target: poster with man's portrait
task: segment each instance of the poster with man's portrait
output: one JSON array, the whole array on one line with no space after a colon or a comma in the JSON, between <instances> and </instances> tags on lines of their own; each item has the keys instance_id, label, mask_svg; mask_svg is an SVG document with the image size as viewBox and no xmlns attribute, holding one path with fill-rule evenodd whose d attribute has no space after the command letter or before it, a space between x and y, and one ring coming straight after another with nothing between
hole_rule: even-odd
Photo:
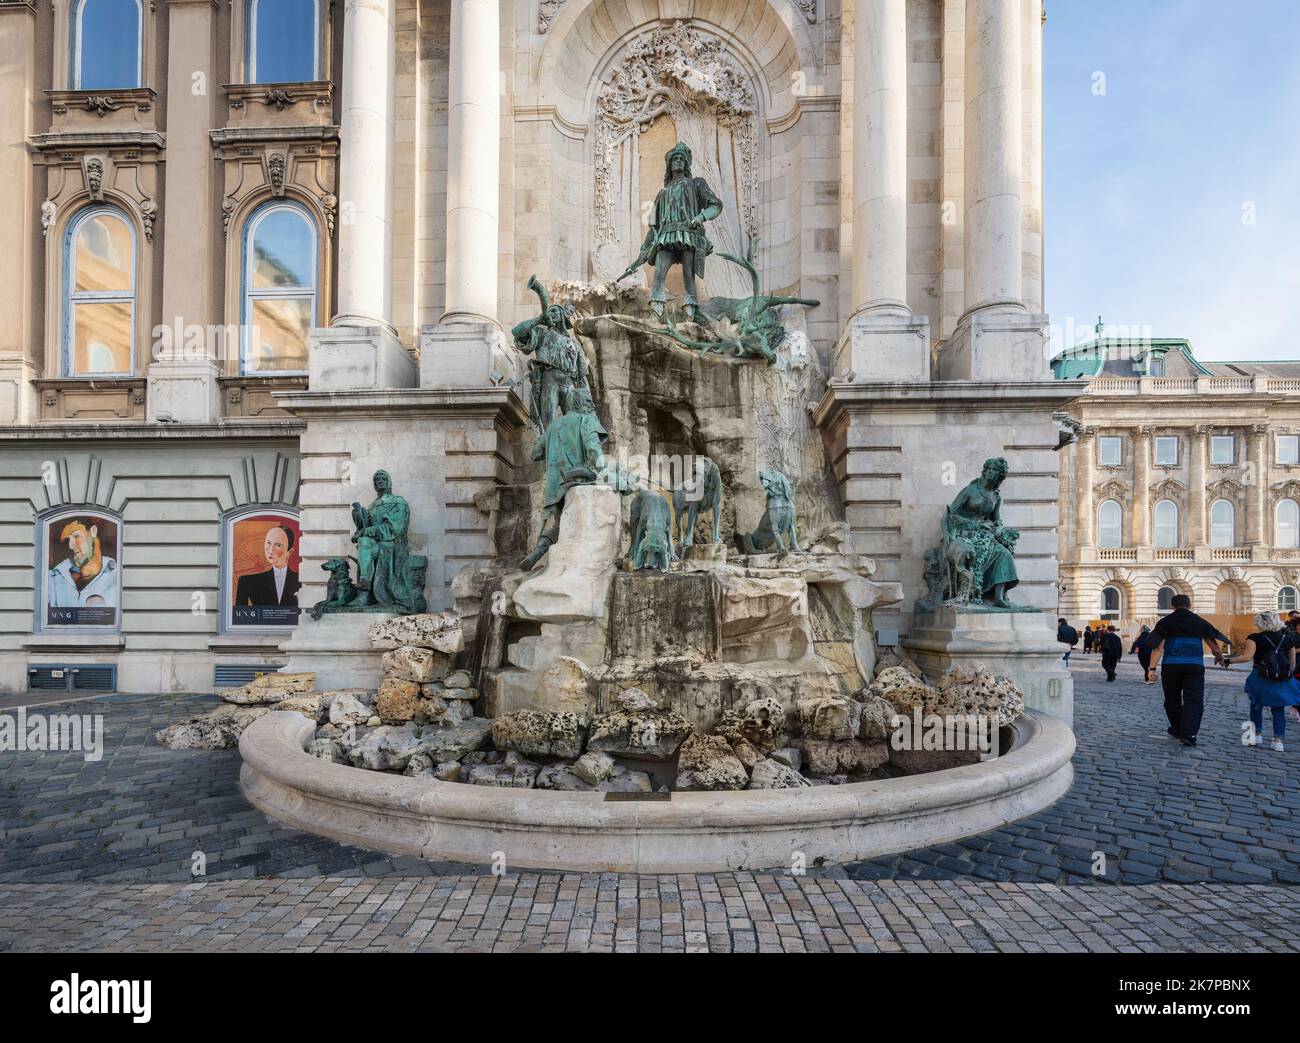
<instances>
[{"instance_id":1,"label":"poster with man's portrait","mask_svg":"<svg viewBox=\"0 0 1300 1043\"><path fill-rule=\"evenodd\" d=\"M226 628L237 630L274 630L294 627L298 622L301 554L299 521L295 514L285 511L265 511L228 520L224 544L225 562Z\"/></svg>"},{"instance_id":2,"label":"poster with man's portrait","mask_svg":"<svg viewBox=\"0 0 1300 1043\"><path fill-rule=\"evenodd\" d=\"M121 525L116 519L90 511L68 510L42 520L39 546L43 557L44 571L40 622L44 628L115 628L119 627L121 600Z\"/></svg>"}]
</instances>

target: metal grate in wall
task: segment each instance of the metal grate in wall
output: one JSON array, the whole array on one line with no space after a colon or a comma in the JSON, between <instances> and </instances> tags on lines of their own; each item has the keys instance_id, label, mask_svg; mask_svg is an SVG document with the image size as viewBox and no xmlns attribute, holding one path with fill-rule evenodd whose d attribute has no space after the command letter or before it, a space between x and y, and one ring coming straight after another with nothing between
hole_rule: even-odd
<instances>
[{"instance_id":1,"label":"metal grate in wall","mask_svg":"<svg viewBox=\"0 0 1300 1043\"><path fill-rule=\"evenodd\" d=\"M29 683L28 689L32 691L116 691L117 665L89 664L43 665L29 665L28 672Z\"/></svg>"},{"instance_id":2,"label":"metal grate in wall","mask_svg":"<svg viewBox=\"0 0 1300 1043\"><path fill-rule=\"evenodd\" d=\"M240 687L254 680L258 674L271 673L279 669L276 665L218 664L214 668L214 688L221 688Z\"/></svg>"}]
</instances>

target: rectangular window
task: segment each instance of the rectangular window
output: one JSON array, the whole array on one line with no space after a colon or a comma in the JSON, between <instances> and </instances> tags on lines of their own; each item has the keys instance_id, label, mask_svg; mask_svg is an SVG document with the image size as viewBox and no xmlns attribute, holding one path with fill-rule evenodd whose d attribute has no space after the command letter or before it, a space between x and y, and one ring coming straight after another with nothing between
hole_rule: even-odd
<instances>
[{"instance_id":1,"label":"rectangular window","mask_svg":"<svg viewBox=\"0 0 1300 1043\"><path fill-rule=\"evenodd\" d=\"M1176 436L1163 436L1154 438L1155 460L1156 465L1176 465L1178 461L1178 447L1179 441Z\"/></svg>"},{"instance_id":2,"label":"rectangular window","mask_svg":"<svg viewBox=\"0 0 1300 1043\"><path fill-rule=\"evenodd\" d=\"M1120 466L1122 459L1121 438L1116 436L1107 436L1099 438L1099 445L1100 463L1104 466Z\"/></svg>"},{"instance_id":3,"label":"rectangular window","mask_svg":"<svg viewBox=\"0 0 1300 1043\"><path fill-rule=\"evenodd\" d=\"M1234 463L1235 440L1234 436L1212 436L1211 441L1211 463L1217 465L1225 465Z\"/></svg>"},{"instance_id":4,"label":"rectangular window","mask_svg":"<svg viewBox=\"0 0 1300 1043\"><path fill-rule=\"evenodd\" d=\"M1300 463L1300 435L1277 435L1276 440L1276 462L1280 464L1291 464Z\"/></svg>"}]
</instances>

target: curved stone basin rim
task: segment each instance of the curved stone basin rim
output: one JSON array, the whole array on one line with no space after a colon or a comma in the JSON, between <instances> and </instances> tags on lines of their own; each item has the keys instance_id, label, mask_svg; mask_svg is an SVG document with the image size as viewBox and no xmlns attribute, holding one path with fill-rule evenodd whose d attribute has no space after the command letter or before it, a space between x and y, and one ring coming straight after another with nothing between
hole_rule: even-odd
<instances>
[{"instance_id":1,"label":"curved stone basin rim","mask_svg":"<svg viewBox=\"0 0 1300 1043\"><path fill-rule=\"evenodd\" d=\"M247 799L266 814L296 828L362 847L431 859L486 864L503 857L508 867L627 872L690 872L789 867L794 857L835 862L866 859L946 842L994 829L1048 807L1067 791L1072 781L1073 734L1061 720L1029 711L1015 723L1020 742L996 760L920 775L794 790L675 792L669 801L606 801L603 793L512 789L433 782L329 763L305 752L316 725L300 713L285 711L263 715L241 735L241 786Z\"/></svg>"}]
</instances>

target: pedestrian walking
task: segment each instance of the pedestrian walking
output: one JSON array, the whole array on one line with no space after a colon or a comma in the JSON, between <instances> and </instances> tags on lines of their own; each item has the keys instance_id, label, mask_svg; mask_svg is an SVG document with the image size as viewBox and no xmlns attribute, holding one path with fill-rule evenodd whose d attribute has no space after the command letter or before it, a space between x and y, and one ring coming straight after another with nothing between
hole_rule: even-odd
<instances>
[{"instance_id":1,"label":"pedestrian walking","mask_svg":"<svg viewBox=\"0 0 1300 1043\"><path fill-rule=\"evenodd\" d=\"M1271 749L1283 753L1287 710L1300 704L1300 686L1294 678L1297 642L1275 611L1265 611L1254 616L1255 632L1248 637L1242 654L1229 659L1229 663L1251 661L1252 669L1243 687L1250 699L1250 728L1243 733L1243 743L1248 746L1262 746L1263 708L1271 709L1273 735Z\"/></svg>"},{"instance_id":2,"label":"pedestrian walking","mask_svg":"<svg viewBox=\"0 0 1300 1043\"><path fill-rule=\"evenodd\" d=\"M1178 739L1186 746L1195 746L1203 713L1204 695L1204 644L1210 644L1216 665L1228 666L1218 642L1231 643L1211 623L1191 611L1191 600L1186 594L1177 594L1171 600L1173 611L1158 621L1153 632L1156 639L1147 676L1152 678L1158 670L1164 693L1164 705L1169 723L1168 734Z\"/></svg>"},{"instance_id":3,"label":"pedestrian walking","mask_svg":"<svg viewBox=\"0 0 1300 1043\"><path fill-rule=\"evenodd\" d=\"M1156 683L1150 674L1151 657L1154 649L1155 639L1150 627L1144 623L1130 649L1130 654L1137 654L1140 663L1143 671L1143 683L1148 684Z\"/></svg>"},{"instance_id":4,"label":"pedestrian walking","mask_svg":"<svg viewBox=\"0 0 1300 1043\"><path fill-rule=\"evenodd\" d=\"M1110 625L1100 632L1098 640L1099 649L1102 657L1102 666L1106 673L1108 682L1114 682L1116 675L1116 667L1123 654L1122 642L1114 626Z\"/></svg>"},{"instance_id":5,"label":"pedestrian walking","mask_svg":"<svg viewBox=\"0 0 1300 1043\"><path fill-rule=\"evenodd\" d=\"M1057 640L1067 646L1062 659L1068 665L1071 653L1080 640L1077 630L1070 625L1066 619L1059 617L1058 622Z\"/></svg>"},{"instance_id":6,"label":"pedestrian walking","mask_svg":"<svg viewBox=\"0 0 1300 1043\"><path fill-rule=\"evenodd\" d=\"M1095 634L1090 626L1086 626L1083 635L1083 650L1085 655L1092 652L1095 639Z\"/></svg>"}]
</instances>

